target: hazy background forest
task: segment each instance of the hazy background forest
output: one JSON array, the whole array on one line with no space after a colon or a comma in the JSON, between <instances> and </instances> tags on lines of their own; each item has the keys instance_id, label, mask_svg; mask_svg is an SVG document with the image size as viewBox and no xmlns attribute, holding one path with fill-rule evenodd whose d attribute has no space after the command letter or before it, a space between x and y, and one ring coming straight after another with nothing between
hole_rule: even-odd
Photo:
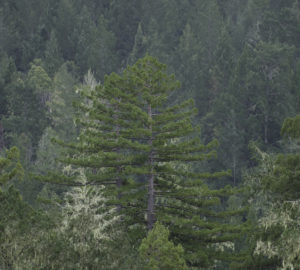
<instances>
[{"instance_id":1,"label":"hazy background forest","mask_svg":"<svg viewBox=\"0 0 300 270\"><path fill-rule=\"evenodd\" d=\"M254 269L300 269L300 213L299 209L300 189L300 159L299 155L300 105L300 2L296 0L128 0L0 0L0 154L0 269ZM74 120L83 114L73 103L85 103L89 92L105 84L105 76L114 72L122 76L128 67L147 54L151 55L167 66L166 74L174 74L181 84L168 98L170 104L178 104L190 98L194 99L197 112L191 123L202 128L197 134L203 144L218 140L217 156L213 159L206 159L197 165L183 162L174 165L178 170L216 172L226 171L221 180L211 181L204 179L205 189L213 191L208 197L218 196L218 206L212 206L217 213L209 225L205 225L198 245L182 239L177 235L179 226L173 229L172 222L163 217L152 232L158 235L147 235L145 228L130 231L110 209L105 212L106 192L104 187L87 188L84 166L73 166L75 162L57 161L64 153L67 143L79 141L82 126ZM76 174L84 184L80 187L68 187L63 180L54 184L40 176L59 171L71 177ZM147 246L155 242L151 236L170 246L160 255L166 265L148 258ZM86 218L77 218L82 208ZM196 225L190 227L191 238ZM94 232L89 237L84 231ZM207 242L213 244L207 250Z\"/></svg>"}]
</instances>

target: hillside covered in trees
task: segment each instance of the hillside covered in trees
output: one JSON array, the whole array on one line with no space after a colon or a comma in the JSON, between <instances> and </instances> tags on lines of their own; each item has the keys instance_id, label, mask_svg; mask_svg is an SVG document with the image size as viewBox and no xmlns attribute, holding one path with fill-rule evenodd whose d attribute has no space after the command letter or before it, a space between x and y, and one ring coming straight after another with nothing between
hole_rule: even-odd
<instances>
[{"instance_id":1,"label":"hillside covered in trees","mask_svg":"<svg viewBox=\"0 0 300 270\"><path fill-rule=\"evenodd\" d=\"M181 269L300 270L300 84L300 4L299 0L153 0L149 1L91 0L1 0L0 5L0 269L118 269L156 270Z\"/></svg>"}]
</instances>

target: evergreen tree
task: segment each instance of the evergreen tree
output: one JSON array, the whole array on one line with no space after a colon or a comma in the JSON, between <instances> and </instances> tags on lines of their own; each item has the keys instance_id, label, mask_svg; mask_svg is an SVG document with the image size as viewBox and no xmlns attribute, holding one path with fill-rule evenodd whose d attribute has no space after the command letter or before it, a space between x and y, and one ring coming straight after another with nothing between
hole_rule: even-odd
<instances>
[{"instance_id":1,"label":"evergreen tree","mask_svg":"<svg viewBox=\"0 0 300 270\"><path fill-rule=\"evenodd\" d=\"M34 90L34 94L37 96L42 106L46 106L46 103L49 101L52 87L52 81L46 72L42 67L41 65L41 61L37 58L32 64L30 69L28 73L28 83L30 87Z\"/></svg>"},{"instance_id":2,"label":"evergreen tree","mask_svg":"<svg viewBox=\"0 0 300 270\"><path fill-rule=\"evenodd\" d=\"M17 190L11 185L0 191L0 198L1 202L0 207L0 268L4 270L15 269L26 269L22 263L24 254L32 247L32 238L28 237L31 235L31 231L37 231L37 223L42 222L42 215L37 214L29 205L25 203Z\"/></svg>"},{"instance_id":3,"label":"evergreen tree","mask_svg":"<svg viewBox=\"0 0 300 270\"><path fill-rule=\"evenodd\" d=\"M252 61L248 62L250 70L247 70L247 74L245 78L248 90L251 90L245 103L250 111L249 120L249 125L258 124L258 130L260 130L260 136L265 144L271 143L278 139L280 134L280 125L283 120L284 116L290 108L291 100L291 96L289 92L282 93L283 89L291 89L291 74L292 62L291 62L294 52L294 48L279 44L261 43L252 52L253 54ZM278 130L277 134L274 132L272 133L268 132L271 130Z\"/></svg>"},{"instance_id":4,"label":"evergreen tree","mask_svg":"<svg viewBox=\"0 0 300 270\"><path fill-rule=\"evenodd\" d=\"M137 60L145 55L147 48L147 37L144 35L141 23L139 23L136 34L135 35L135 40L133 48L128 58L128 63L131 64L135 63Z\"/></svg>"},{"instance_id":5,"label":"evergreen tree","mask_svg":"<svg viewBox=\"0 0 300 270\"><path fill-rule=\"evenodd\" d=\"M293 118L289 118L284 121L282 131L282 135L286 137L294 138L285 149L286 153L278 154L268 154L261 151L256 147L256 151L259 155L260 159L260 164L246 179L246 183L248 190L252 190L251 203L251 212L255 218L257 224L255 236L252 240L252 254L245 263L241 265L239 269L255 269L262 267L273 269L277 266L277 269L297 269L299 266L299 260L298 256L299 250L299 189L300 191L299 178L300 159L299 152L299 116Z\"/></svg>"},{"instance_id":6,"label":"evergreen tree","mask_svg":"<svg viewBox=\"0 0 300 270\"><path fill-rule=\"evenodd\" d=\"M141 19L142 13L142 9L143 1L135 0L129 4L119 0L115 0L117 1L110 2L108 11L109 27L115 35L117 40L116 44L115 51L122 61L123 60L124 64L133 46L134 42L134 37L139 23ZM119 18L116 20L111 20L111 18Z\"/></svg>"},{"instance_id":7,"label":"evergreen tree","mask_svg":"<svg viewBox=\"0 0 300 270\"><path fill-rule=\"evenodd\" d=\"M0 188L4 185L9 181L15 177L22 177L22 176L24 172L19 160L20 156L19 150L15 147L10 148L12 149L6 150L5 156L3 157L0 156Z\"/></svg>"},{"instance_id":8,"label":"evergreen tree","mask_svg":"<svg viewBox=\"0 0 300 270\"><path fill-rule=\"evenodd\" d=\"M264 240L268 241L275 238L283 232L277 228L270 228L266 230L260 226L259 220L270 213L274 206L274 194L267 192L263 187L264 179L269 176L269 173L273 170L276 157L273 155L268 154L262 151L252 142L250 146L252 157L259 165L247 170L243 176L243 184L247 191L244 195L249 204L249 210L246 218L250 221L251 227L245 238L244 242L242 245L242 251L245 255L245 260L238 262L232 262L230 265L230 269L244 270L269 269L277 269L276 267L280 266L280 259L276 256L271 257L259 252L255 252L258 241Z\"/></svg>"},{"instance_id":9,"label":"evergreen tree","mask_svg":"<svg viewBox=\"0 0 300 270\"><path fill-rule=\"evenodd\" d=\"M20 155L19 150L15 147L2 152L0 156L0 202L1 200L0 209L0 265L1 269L12 269L14 262L14 257L19 253L14 252L16 243L15 239L24 232L24 227L28 228L26 224L22 224L25 218L30 217L31 209L23 202L19 193L10 182L15 179L21 180L24 175L24 171L20 163Z\"/></svg>"},{"instance_id":10,"label":"evergreen tree","mask_svg":"<svg viewBox=\"0 0 300 270\"><path fill-rule=\"evenodd\" d=\"M83 74L89 69L93 70L97 79L103 79L105 74L111 73L115 66L117 59L117 55L112 52L115 48L116 39L114 34L107 30L107 23L103 16L100 16L96 21L92 20L91 15L86 6L84 6L81 11L78 17L78 26L76 30L76 35L78 40L75 57L76 63L80 68L81 74Z\"/></svg>"},{"instance_id":11,"label":"evergreen tree","mask_svg":"<svg viewBox=\"0 0 300 270\"><path fill-rule=\"evenodd\" d=\"M114 214L115 209L106 210L107 199L103 195L103 187L86 186L86 178L83 169L79 169L79 171L73 170L70 166L63 168L70 174L76 175L78 179L84 186L70 188L72 189L64 194L65 202L62 206L62 218L61 225L58 229L60 234L68 243L68 249L64 253L64 257L77 267L74 269L82 269L86 268L93 269L115 269L118 263L118 256L123 253L114 254L110 249L114 241L120 240L117 223L119 223L119 217ZM78 254L77 259L74 259L74 254Z\"/></svg>"},{"instance_id":12,"label":"evergreen tree","mask_svg":"<svg viewBox=\"0 0 300 270\"><path fill-rule=\"evenodd\" d=\"M234 109L235 106L238 101L234 97L227 93L222 93L213 101L212 111L208 113L204 119L206 136L213 136L217 138L220 143L220 147L218 157L214 164L222 169L225 168L230 168L232 172L232 180L235 185L241 180L241 172L245 165L245 159L247 159L247 151L245 151L245 132L243 129L239 120L241 116L238 111ZM231 109L227 108L231 105Z\"/></svg>"},{"instance_id":13,"label":"evergreen tree","mask_svg":"<svg viewBox=\"0 0 300 270\"><path fill-rule=\"evenodd\" d=\"M74 60L76 52L76 46L78 42L78 37L75 32L77 24L76 21L76 12L75 7L72 1L68 0L61 0L56 10L56 19L54 23L54 26L56 30L56 36L60 50L65 61L70 61ZM69 18L66 22L65 18Z\"/></svg>"},{"instance_id":14,"label":"evergreen tree","mask_svg":"<svg viewBox=\"0 0 300 270\"><path fill-rule=\"evenodd\" d=\"M57 40L56 35L54 30L52 30L50 34L50 37L45 46L44 58L43 59L45 63L44 65L46 70L51 77L52 77L57 70L58 70L61 65L63 60L62 57L61 53Z\"/></svg>"},{"instance_id":15,"label":"evergreen tree","mask_svg":"<svg viewBox=\"0 0 300 270\"><path fill-rule=\"evenodd\" d=\"M157 221L152 230L148 233L147 238L143 239L141 245L139 249L140 255L144 266L143 269L148 270L161 270L159 269L170 270L174 269L183 270L187 270L188 268L186 265L184 258L184 251L181 245L175 246L169 239L169 232L167 228L166 228Z\"/></svg>"},{"instance_id":16,"label":"evergreen tree","mask_svg":"<svg viewBox=\"0 0 300 270\"><path fill-rule=\"evenodd\" d=\"M77 133L76 128L74 124L74 115L76 111L72 105L72 103L79 99L79 93L77 93L76 86L78 84L77 71L76 66L71 62L66 62L58 69L54 76L53 81L53 89L49 100L47 103L48 111L48 115L50 119L53 130L57 133L59 138L66 140L70 140L74 139Z\"/></svg>"},{"instance_id":17,"label":"evergreen tree","mask_svg":"<svg viewBox=\"0 0 300 270\"><path fill-rule=\"evenodd\" d=\"M1 120L9 114L8 108L9 90L7 86L11 82L12 78L12 74L15 70L15 67L13 62L11 58L8 57L6 53L2 52L1 48L0 51L0 152L6 145L4 136L5 136L4 132L4 128Z\"/></svg>"},{"instance_id":18,"label":"evergreen tree","mask_svg":"<svg viewBox=\"0 0 300 270\"><path fill-rule=\"evenodd\" d=\"M209 265L216 260L221 260L226 257L216 250L221 243L233 241L242 231L241 227L224 224L217 220L231 216L235 211L218 211L220 199L235 193L229 186L219 190L210 190L205 184L205 180L226 175L226 172L210 173L193 172L192 167L179 166L183 163L193 163L194 167L199 162L213 157L216 153L214 149L218 144L215 140L206 145L201 144L197 134L197 129L192 126L192 117L197 112L193 107L193 103L190 99L178 105L166 106L168 97L179 85L173 76L167 75L165 66L149 55L138 61L134 66L128 68L128 73L134 81L135 87L139 89L140 97L140 107L148 116L143 128L144 132L137 130L135 136L141 139L141 143L149 148L140 149L145 163L140 165L135 173L141 175L147 187L147 227L149 231L157 220L163 222L169 226L173 240L180 243L184 246L189 264L194 265Z\"/></svg>"},{"instance_id":19,"label":"evergreen tree","mask_svg":"<svg viewBox=\"0 0 300 270\"><path fill-rule=\"evenodd\" d=\"M18 145L19 136L23 133L30 140L30 144L35 148L44 129L49 123L47 116L47 107L41 104L44 97L42 93L37 93L40 91L36 88L40 82L48 84L49 80L48 76L42 68L38 66L38 71L35 75L35 77L31 77L32 73L24 74L20 72L15 72L11 74L11 79L5 88L6 88L9 94L7 97L7 106L9 113L1 120L5 131L6 138L8 145ZM46 92L50 89L44 89L43 87L39 89ZM37 81L41 79L41 82Z\"/></svg>"}]
</instances>

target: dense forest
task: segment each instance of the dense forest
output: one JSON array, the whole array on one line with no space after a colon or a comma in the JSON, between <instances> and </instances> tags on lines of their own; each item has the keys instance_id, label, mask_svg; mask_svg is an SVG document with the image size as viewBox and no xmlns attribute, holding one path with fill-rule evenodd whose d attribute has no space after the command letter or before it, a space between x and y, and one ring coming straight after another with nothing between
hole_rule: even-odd
<instances>
[{"instance_id":1,"label":"dense forest","mask_svg":"<svg viewBox=\"0 0 300 270\"><path fill-rule=\"evenodd\" d=\"M58 269L173 270L203 269L260 270L300 270L300 2L296 0L131 0L0 0L0 270Z\"/></svg>"}]
</instances>

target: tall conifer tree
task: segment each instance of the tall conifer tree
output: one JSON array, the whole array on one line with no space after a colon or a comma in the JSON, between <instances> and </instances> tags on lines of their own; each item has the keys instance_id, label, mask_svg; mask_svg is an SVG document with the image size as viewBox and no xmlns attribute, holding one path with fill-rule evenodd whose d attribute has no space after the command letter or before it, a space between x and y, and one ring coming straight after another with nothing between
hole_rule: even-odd
<instances>
[{"instance_id":1,"label":"tall conifer tree","mask_svg":"<svg viewBox=\"0 0 300 270\"><path fill-rule=\"evenodd\" d=\"M77 105L85 114L79 121L82 127L80 142L73 144L63 144L70 150L67 158L60 159L64 163L87 168L87 185L99 184L106 185L107 195L124 215L124 219L142 225L146 225L150 231L157 219L170 227L171 235L175 241L184 244L189 265L204 266L225 258L216 249L222 249L228 245L233 245L233 241L241 231L241 227L226 225L220 220L237 213L235 211L227 212L222 208L220 201L235 192L229 187L219 190L211 190L204 184L206 180L226 175L226 172L208 173L201 173L194 170L199 162L215 156L218 143L213 141L206 145L201 144L198 134L198 127L194 128L192 122L192 118L197 112L191 99L176 105L168 106L169 95L180 85L173 75L167 75L166 66L151 56L146 56L134 65L126 68L121 76L113 73L105 78L104 84L84 94L88 101ZM56 178L56 182L68 182L67 177ZM73 185L82 185L75 181L69 183Z\"/></svg>"},{"instance_id":2,"label":"tall conifer tree","mask_svg":"<svg viewBox=\"0 0 300 270\"><path fill-rule=\"evenodd\" d=\"M209 179L225 176L228 172L204 173L198 172L194 168L199 167L199 162L206 160L216 155L217 141L213 141L204 146L198 137L199 127L193 127L192 118L197 112L193 105L193 100L188 100L176 105L168 106L168 97L180 85L173 75L167 75L166 66L149 56L138 61L134 66L128 68L128 73L139 93L139 107L148 114L147 121L140 130L144 128L144 136L140 137L140 143L149 146L141 151L145 163L139 166L137 173L143 176L147 189L147 229L151 230L156 220L162 221L169 226L172 236L176 242L182 243L186 251L187 259L190 265L199 266L207 266L217 260L225 260L234 256L224 255L223 251L233 246L233 241L242 233L242 227L225 224L225 220L241 211L226 211L221 205L221 200L225 201L226 197L237 192L229 187L218 190L210 190L205 182Z\"/></svg>"}]
</instances>

